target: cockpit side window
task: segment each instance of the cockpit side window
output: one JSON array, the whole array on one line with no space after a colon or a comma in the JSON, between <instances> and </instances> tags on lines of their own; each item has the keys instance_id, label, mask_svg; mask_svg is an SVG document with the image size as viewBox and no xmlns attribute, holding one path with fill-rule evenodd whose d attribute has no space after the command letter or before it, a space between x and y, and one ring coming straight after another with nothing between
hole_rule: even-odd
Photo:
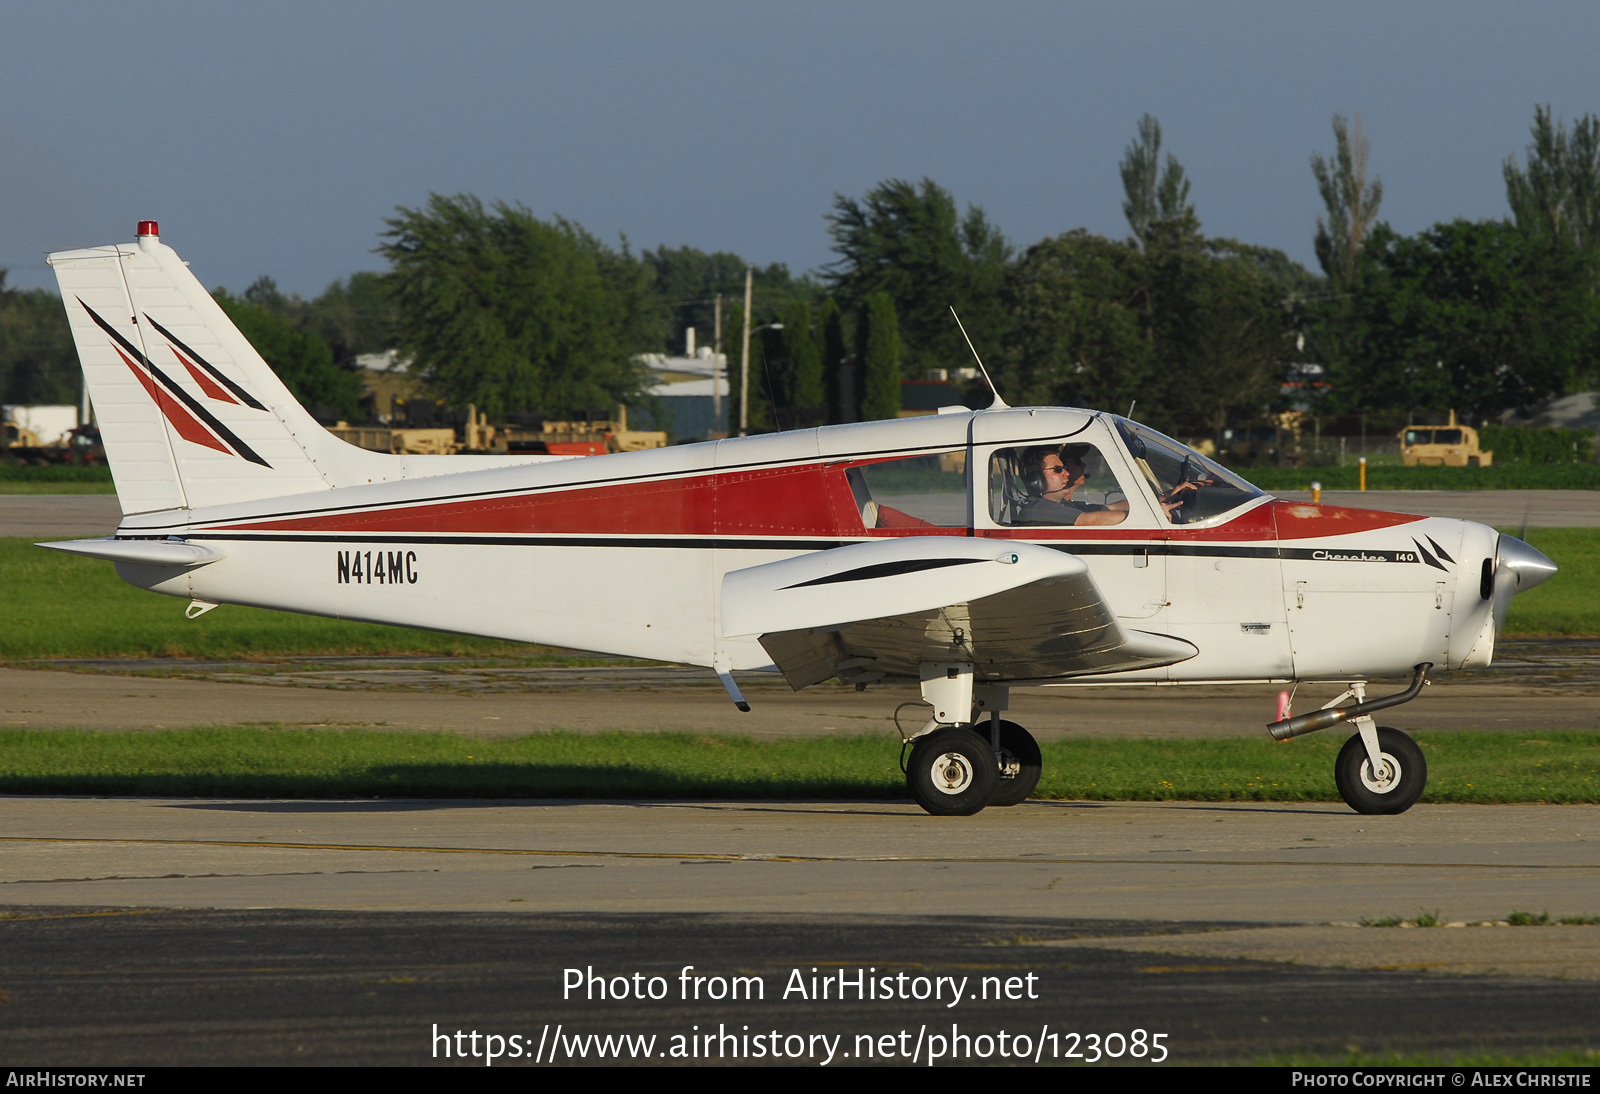
<instances>
[{"instance_id":1,"label":"cockpit side window","mask_svg":"<svg viewBox=\"0 0 1600 1094\"><path fill-rule=\"evenodd\" d=\"M846 474L865 529L965 528L967 524L967 494L964 451L879 461L850 468Z\"/></svg>"},{"instance_id":2,"label":"cockpit side window","mask_svg":"<svg viewBox=\"0 0 1600 1094\"><path fill-rule=\"evenodd\" d=\"M1088 443L1058 443L1002 449L992 452L989 462L989 500L991 517L997 525L1048 527L1114 525L1128 519L1128 499L1098 448Z\"/></svg>"},{"instance_id":3,"label":"cockpit side window","mask_svg":"<svg viewBox=\"0 0 1600 1094\"><path fill-rule=\"evenodd\" d=\"M1118 418L1112 420L1137 469L1154 495L1167 520L1174 524L1192 523L1222 514L1263 495L1256 487L1199 453L1145 426Z\"/></svg>"}]
</instances>

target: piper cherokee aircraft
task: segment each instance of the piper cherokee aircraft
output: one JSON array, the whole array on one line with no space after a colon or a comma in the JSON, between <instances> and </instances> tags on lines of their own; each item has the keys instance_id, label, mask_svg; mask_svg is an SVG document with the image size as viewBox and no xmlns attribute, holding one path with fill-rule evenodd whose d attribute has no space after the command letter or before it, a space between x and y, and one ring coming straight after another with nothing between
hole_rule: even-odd
<instances>
[{"instance_id":1,"label":"piper cherokee aircraft","mask_svg":"<svg viewBox=\"0 0 1600 1094\"><path fill-rule=\"evenodd\" d=\"M1511 596L1552 576L1555 565L1524 542L1473 522L1281 501L1146 425L1107 413L1056 407L970 409L584 458L416 457L360 451L320 428L147 221L134 242L51 254L124 514L113 537L40 545L111 561L131 585L187 599L190 618L229 603L554 645L707 667L746 711L733 671L776 670L797 690L835 678L860 690L881 681L918 681L926 707L903 735L901 755L911 796L931 814L964 815L1025 800L1041 774L1041 750L1025 728L1004 718L1011 688L1026 685L1340 681L1349 688L1325 708L1268 726L1279 741L1348 721L1356 728L1334 765L1341 796L1360 813L1401 813L1420 797L1427 776L1416 742L1370 715L1417 696L1429 674L1489 665ZM1367 682L1411 674L1410 688L1368 700Z\"/></svg>"}]
</instances>

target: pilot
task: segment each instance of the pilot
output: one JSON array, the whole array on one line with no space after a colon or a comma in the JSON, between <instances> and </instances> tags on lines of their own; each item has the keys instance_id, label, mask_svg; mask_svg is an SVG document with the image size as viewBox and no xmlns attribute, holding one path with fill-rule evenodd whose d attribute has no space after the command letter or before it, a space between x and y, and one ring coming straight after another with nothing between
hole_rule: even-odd
<instances>
[{"instance_id":1,"label":"pilot","mask_svg":"<svg viewBox=\"0 0 1600 1094\"><path fill-rule=\"evenodd\" d=\"M1089 477L1085 456L1091 449L1086 445L1037 446L1024 451L1022 465L1023 480L1030 496L1020 505L1018 523L1034 525L1099 526L1119 524L1126 519L1129 504L1125 498L1107 505L1074 501L1072 495Z\"/></svg>"}]
</instances>

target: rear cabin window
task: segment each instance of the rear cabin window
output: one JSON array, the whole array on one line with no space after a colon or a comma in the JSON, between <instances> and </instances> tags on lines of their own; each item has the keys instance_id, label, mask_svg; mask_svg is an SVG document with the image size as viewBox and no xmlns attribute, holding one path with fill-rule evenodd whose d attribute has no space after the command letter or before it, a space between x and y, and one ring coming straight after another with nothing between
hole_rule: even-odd
<instances>
[{"instance_id":1,"label":"rear cabin window","mask_svg":"<svg viewBox=\"0 0 1600 1094\"><path fill-rule=\"evenodd\" d=\"M967 524L967 494L964 452L886 460L852 468L846 473L863 523L866 529L965 528Z\"/></svg>"},{"instance_id":2,"label":"rear cabin window","mask_svg":"<svg viewBox=\"0 0 1600 1094\"><path fill-rule=\"evenodd\" d=\"M1098 448L1086 442L1009 448L995 451L989 459L989 504L991 517L997 525L1046 527L1103 526L1123 523L1128 514L1128 498Z\"/></svg>"}]
</instances>

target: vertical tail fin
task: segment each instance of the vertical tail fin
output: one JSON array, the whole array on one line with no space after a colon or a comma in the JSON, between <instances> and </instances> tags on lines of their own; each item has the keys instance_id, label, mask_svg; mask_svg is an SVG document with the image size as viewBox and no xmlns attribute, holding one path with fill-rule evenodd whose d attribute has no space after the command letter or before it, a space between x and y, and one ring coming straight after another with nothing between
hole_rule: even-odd
<instances>
[{"instance_id":1,"label":"vertical tail fin","mask_svg":"<svg viewBox=\"0 0 1600 1094\"><path fill-rule=\"evenodd\" d=\"M141 222L137 243L54 253L51 257L122 507L128 513L205 505L316 490L335 485L299 438L314 431L334 442L303 410L172 249L160 243L154 222Z\"/></svg>"},{"instance_id":2,"label":"vertical tail fin","mask_svg":"<svg viewBox=\"0 0 1600 1094\"><path fill-rule=\"evenodd\" d=\"M173 250L160 242L155 222L141 222L136 243L59 252L50 254L123 510L127 514L175 508L191 508L537 460L496 458L398 456L361 450L329 434L302 407Z\"/></svg>"}]
</instances>

